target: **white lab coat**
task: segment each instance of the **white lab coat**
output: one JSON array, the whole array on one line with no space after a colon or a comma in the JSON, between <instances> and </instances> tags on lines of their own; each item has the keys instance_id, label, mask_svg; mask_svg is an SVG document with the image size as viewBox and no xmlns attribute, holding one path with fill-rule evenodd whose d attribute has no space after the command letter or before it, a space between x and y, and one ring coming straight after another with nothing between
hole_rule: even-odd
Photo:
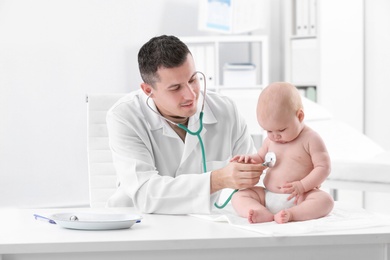
<instances>
[{"instance_id":1,"label":"white lab coat","mask_svg":"<svg viewBox=\"0 0 390 260\"><path fill-rule=\"evenodd\" d=\"M108 111L107 118L110 146L118 178L118 190L110 199L109 206L119 206L128 205L132 200L136 208L140 211L146 213L180 214L199 213L209 213L214 203L218 198L219 192L210 195L210 171L226 166L232 156L238 154L254 153L255 149L243 118L238 113L236 106L233 101L226 97L213 92L207 92L204 110L202 138L204 143L207 163L207 172L203 173L201 148L197 137L187 133L184 143L165 120L156 115L146 104L146 96L140 89L122 98ZM199 126L199 115L202 103L202 94L198 102L198 112L189 119L188 129L196 131ZM149 104L157 112L153 100L149 98Z\"/></svg>"}]
</instances>

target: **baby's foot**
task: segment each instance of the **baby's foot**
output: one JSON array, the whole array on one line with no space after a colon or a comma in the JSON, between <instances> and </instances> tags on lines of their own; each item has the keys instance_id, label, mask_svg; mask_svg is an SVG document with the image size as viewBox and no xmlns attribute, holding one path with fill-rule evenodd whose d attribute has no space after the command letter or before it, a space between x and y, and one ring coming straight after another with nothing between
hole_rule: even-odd
<instances>
[{"instance_id":1,"label":"baby's foot","mask_svg":"<svg viewBox=\"0 0 390 260\"><path fill-rule=\"evenodd\" d=\"M255 221L257 214L253 209L250 209L248 215L248 222L252 224L257 222L255 222Z\"/></svg>"},{"instance_id":2,"label":"baby's foot","mask_svg":"<svg viewBox=\"0 0 390 260\"><path fill-rule=\"evenodd\" d=\"M256 211L252 209L250 209L248 215L248 219L249 223L253 224L254 223L260 223L269 222L273 220L273 216L271 213L262 211Z\"/></svg>"},{"instance_id":3,"label":"baby's foot","mask_svg":"<svg viewBox=\"0 0 390 260\"><path fill-rule=\"evenodd\" d=\"M276 214L275 213L274 220L279 224L281 224L289 222L292 218L292 214L287 210L281 210L281 211Z\"/></svg>"}]
</instances>

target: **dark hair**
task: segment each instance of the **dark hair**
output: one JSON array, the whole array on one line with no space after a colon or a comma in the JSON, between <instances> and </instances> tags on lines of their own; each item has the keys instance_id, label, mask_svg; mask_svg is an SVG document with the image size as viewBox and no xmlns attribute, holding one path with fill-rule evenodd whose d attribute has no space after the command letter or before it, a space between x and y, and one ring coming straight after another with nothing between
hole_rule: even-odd
<instances>
[{"instance_id":1,"label":"dark hair","mask_svg":"<svg viewBox=\"0 0 390 260\"><path fill-rule=\"evenodd\" d=\"M141 76L144 82L148 84L153 86L153 84L159 80L159 75L158 77L157 70L161 67L168 68L172 68L177 67L183 64L186 60L187 56L190 52L186 44L185 44L175 36L160 35L162 36L155 37L151 39L140 48L138 55L138 63Z\"/></svg>"}]
</instances>

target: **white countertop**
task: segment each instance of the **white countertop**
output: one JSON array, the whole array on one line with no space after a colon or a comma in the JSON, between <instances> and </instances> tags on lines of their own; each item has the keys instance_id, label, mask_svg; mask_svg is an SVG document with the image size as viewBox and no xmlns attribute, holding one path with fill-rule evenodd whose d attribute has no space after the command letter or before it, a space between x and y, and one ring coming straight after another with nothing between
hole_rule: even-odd
<instances>
[{"instance_id":1,"label":"white countertop","mask_svg":"<svg viewBox=\"0 0 390 260\"><path fill-rule=\"evenodd\" d=\"M7 259L5 255L31 254L105 252L138 252L142 251L148 254L154 252L184 250L211 250L219 252L228 251L232 249L245 251L252 250L261 250L266 251L276 247L284 249L287 254L289 248L295 250L301 248L303 252L307 252L308 248L338 248L342 245L350 251L351 247L359 249L356 253L362 255L358 251L367 246L372 250L376 250L379 256L387 255L386 250L390 243L390 226L346 231L301 235L285 237L278 237L268 236L234 227L224 222L214 222L190 216L181 215L177 216L148 214L140 214L143 218L141 223L136 223L129 229L95 231L66 229L56 225L34 219L33 214L48 215L60 212L83 212L108 211L136 213L133 208L103 209L79 208L75 209L0 209L1 220L0 225L0 259ZM374 255L371 259L376 259Z\"/></svg>"}]
</instances>

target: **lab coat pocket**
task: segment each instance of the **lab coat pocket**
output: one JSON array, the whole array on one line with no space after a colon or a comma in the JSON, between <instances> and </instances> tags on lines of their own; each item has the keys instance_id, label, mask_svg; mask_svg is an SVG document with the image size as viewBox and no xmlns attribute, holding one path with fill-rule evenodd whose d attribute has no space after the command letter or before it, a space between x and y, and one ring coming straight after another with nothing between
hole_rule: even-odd
<instances>
[{"instance_id":1,"label":"lab coat pocket","mask_svg":"<svg viewBox=\"0 0 390 260\"><path fill-rule=\"evenodd\" d=\"M229 160L228 158L227 160L221 161L210 161L206 162L207 170L207 171L211 171L219 169L224 167L228 164Z\"/></svg>"}]
</instances>

